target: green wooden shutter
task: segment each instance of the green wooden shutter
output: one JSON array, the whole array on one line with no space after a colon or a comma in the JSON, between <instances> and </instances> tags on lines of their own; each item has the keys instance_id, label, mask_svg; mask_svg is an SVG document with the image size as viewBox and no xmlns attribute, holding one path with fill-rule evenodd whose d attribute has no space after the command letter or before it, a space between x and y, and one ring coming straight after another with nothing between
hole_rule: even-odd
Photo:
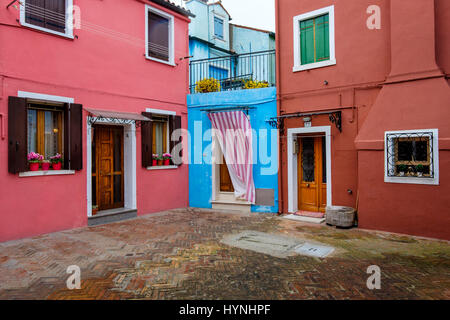
<instances>
[{"instance_id":1,"label":"green wooden shutter","mask_svg":"<svg viewBox=\"0 0 450 320\"><path fill-rule=\"evenodd\" d=\"M329 60L330 56L329 43L329 14L315 18L315 41L316 53L315 62L326 61L324 60Z\"/></svg>"},{"instance_id":2,"label":"green wooden shutter","mask_svg":"<svg viewBox=\"0 0 450 320\"><path fill-rule=\"evenodd\" d=\"M314 62L314 19L309 19L311 20L300 21L301 53L301 65L312 63Z\"/></svg>"}]
</instances>

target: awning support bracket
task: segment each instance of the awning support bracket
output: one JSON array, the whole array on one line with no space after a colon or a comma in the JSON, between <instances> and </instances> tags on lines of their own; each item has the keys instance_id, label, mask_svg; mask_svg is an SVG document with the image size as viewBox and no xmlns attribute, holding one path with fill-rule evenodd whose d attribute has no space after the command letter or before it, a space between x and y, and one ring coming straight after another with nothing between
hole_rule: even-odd
<instances>
[{"instance_id":1,"label":"awning support bracket","mask_svg":"<svg viewBox=\"0 0 450 320\"><path fill-rule=\"evenodd\" d=\"M284 129L284 120L288 118L292 118L307 117L317 115L322 115L327 114L331 123L335 124L336 128L342 133L342 111L338 110L338 111L334 110L332 111L328 111L309 113L305 113L287 114L276 117L273 117L265 121L274 128L282 130Z\"/></svg>"}]
</instances>

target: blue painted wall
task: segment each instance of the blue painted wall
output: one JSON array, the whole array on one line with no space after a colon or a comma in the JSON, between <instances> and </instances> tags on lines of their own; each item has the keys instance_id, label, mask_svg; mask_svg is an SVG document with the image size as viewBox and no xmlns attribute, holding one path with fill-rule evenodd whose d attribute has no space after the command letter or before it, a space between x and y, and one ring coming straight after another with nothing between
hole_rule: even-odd
<instances>
[{"instance_id":1,"label":"blue painted wall","mask_svg":"<svg viewBox=\"0 0 450 320\"><path fill-rule=\"evenodd\" d=\"M190 165L189 170L189 198L191 207L211 208L212 192L211 139L211 124L206 112L200 109L207 109L243 106L254 107L248 111L252 128L256 130L256 134L253 138L253 155L258 159L253 168L255 189L273 189L275 196L275 204L271 207L252 205L251 212L278 212L278 133L265 121L277 115L276 94L276 88L267 88L201 94L192 94L187 96L188 112L188 127L190 135L189 148ZM264 134L268 135L264 139Z\"/></svg>"}]
</instances>

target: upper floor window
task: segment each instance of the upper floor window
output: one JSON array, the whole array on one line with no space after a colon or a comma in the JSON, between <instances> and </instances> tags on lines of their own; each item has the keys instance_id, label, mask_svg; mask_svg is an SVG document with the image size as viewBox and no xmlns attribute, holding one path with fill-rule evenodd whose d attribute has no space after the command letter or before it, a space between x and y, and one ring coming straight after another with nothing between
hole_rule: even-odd
<instances>
[{"instance_id":1,"label":"upper floor window","mask_svg":"<svg viewBox=\"0 0 450 320\"><path fill-rule=\"evenodd\" d=\"M334 30L334 6L324 8L294 17L294 65L293 72L328 66L336 64L335 53Z\"/></svg>"},{"instance_id":2,"label":"upper floor window","mask_svg":"<svg viewBox=\"0 0 450 320\"><path fill-rule=\"evenodd\" d=\"M20 20L22 25L32 28L47 32L72 38L73 36L73 24L72 19L73 15L72 8L73 0L22 0L20 8Z\"/></svg>"},{"instance_id":3,"label":"upper floor window","mask_svg":"<svg viewBox=\"0 0 450 320\"><path fill-rule=\"evenodd\" d=\"M385 132L385 182L413 183L434 184L438 184L438 133L437 129L432 129L428 130L401 131L393 132Z\"/></svg>"},{"instance_id":4,"label":"upper floor window","mask_svg":"<svg viewBox=\"0 0 450 320\"><path fill-rule=\"evenodd\" d=\"M223 20L217 17L214 17L214 32L215 36L221 39L225 38L224 37L224 31Z\"/></svg>"},{"instance_id":5,"label":"upper floor window","mask_svg":"<svg viewBox=\"0 0 450 320\"><path fill-rule=\"evenodd\" d=\"M146 57L149 59L169 64L174 65L174 17L160 10L150 7L152 6L146 5Z\"/></svg>"}]
</instances>

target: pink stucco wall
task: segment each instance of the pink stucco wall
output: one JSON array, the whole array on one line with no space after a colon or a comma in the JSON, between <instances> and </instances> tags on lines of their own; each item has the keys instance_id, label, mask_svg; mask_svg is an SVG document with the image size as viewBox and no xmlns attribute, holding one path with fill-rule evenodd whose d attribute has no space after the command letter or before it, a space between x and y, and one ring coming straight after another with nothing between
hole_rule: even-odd
<instances>
[{"instance_id":1,"label":"pink stucco wall","mask_svg":"<svg viewBox=\"0 0 450 320\"><path fill-rule=\"evenodd\" d=\"M187 129L186 95L188 87L188 60L179 59L188 56L188 18L151 3L155 7L175 16L175 67L145 59L145 1L129 0L101 1L73 0L81 9L82 21L120 32L123 36L113 37L95 27L74 30L75 39L69 39L21 27L16 21L20 13L12 7L0 11L0 114L4 114L3 129L7 136L8 96L17 96L18 90L73 98L85 108L140 113L150 108L174 111L182 117L182 127ZM14 239L87 225L87 184L86 115L85 111L83 125L83 170L71 175L21 178L8 173L7 139L0 139L0 241ZM140 128L136 130L137 206L139 215L172 208L186 207L188 203L188 165L183 165L177 169L149 171L141 167L141 149Z\"/></svg>"}]
</instances>

